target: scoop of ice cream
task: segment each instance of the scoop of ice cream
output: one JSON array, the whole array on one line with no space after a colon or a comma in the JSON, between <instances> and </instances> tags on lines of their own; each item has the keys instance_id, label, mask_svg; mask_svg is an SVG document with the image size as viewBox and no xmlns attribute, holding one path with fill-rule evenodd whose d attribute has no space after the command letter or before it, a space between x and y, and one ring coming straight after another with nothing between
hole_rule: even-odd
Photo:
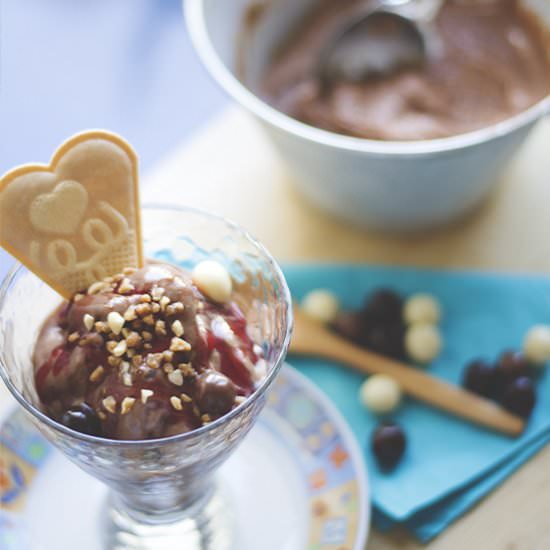
<instances>
[{"instance_id":1,"label":"scoop of ice cream","mask_svg":"<svg viewBox=\"0 0 550 550\"><path fill-rule=\"evenodd\" d=\"M246 319L233 301L222 304L210 300L198 290L188 273L168 264L152 263L141 269L131 269L93 285L56 310L43 326L34 351L35 378L37 391L46 412L55 419L75 428L85 424L87 430L108 438L137 440L163 437L192 430L225 414L254 390L253 371L260 357L247 332Z\"/></svg>"}]
</instances>

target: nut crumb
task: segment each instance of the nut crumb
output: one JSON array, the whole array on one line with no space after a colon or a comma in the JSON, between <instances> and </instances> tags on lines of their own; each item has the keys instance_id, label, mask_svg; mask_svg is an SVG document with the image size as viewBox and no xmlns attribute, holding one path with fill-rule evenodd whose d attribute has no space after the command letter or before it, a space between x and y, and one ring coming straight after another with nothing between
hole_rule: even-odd
<instances>
[{"instance_id":1,"label":"nut crumb","mask_svg":"<svg viewBox=\"0 0 550 550\"><path fill-rule=\"evenodd\" d=\"M136 320L137 318L136 308L133 306L129 306L126 310L123 316L124 316L125 321L129 321L128 322Z\"/></svg>"},{"instance_id":2,"label":"nut crumb","mask_svg":"<svg viewBox=\"0 0 550 550\"><path fill-rule=\"evenodd\" d=\"M165 289L161 287L157 287L155 286L151 291L151 295L153 300L158 302L161 299L165 292Z\"/></svg>"},{"instance_id":3,"label":"nut crumb","mask_svg":"<svg viewBox=\"0 0 550 550\"><path fill-rule=\"evenodd\" d=\"M114 355L110 355L107 357L107 361L109 365L113 367L117 367L121 364L122 360L121 358L113 356Z\"/></svg>"},{"instance_id":4,"label":"nut crumb","mask_svg":"<svg viewBox=\"0 0 550 550\"><path fill-rule=\"evenodd\" d=\"M186 341L178 337L173 337L171 341L170 347L170 351L177 352L182 352L190 351L191 349L191 345Z\"/></svg>"},{"instance_id":5,"label":"nut crumb","mask_svg":"<svg viewBox=\"0 0 550 550\"><path fill-rule=\"evenodd\" d=\"M135 288L132 284L129 279L125 277L126 278L123 278L120 284L118 289L119 293L124 294L126 294L135 290Z\"/></svg>"},{"instance_id":6,"label":"nut crumb","mask_svg":"<svg viewBox=\"0 0 550 550\"><path fill-rule=\"evenodd\" d=\"M126 340L121 340L120 342L116 343L116 345L113 349L111 353L116 357L120 357L126 353L127 349L127 345Z\"/></svg>"},{"instance_id":7,"label":"nut crumb","mask_svg":"<svg viewBox=\"0 0 550 550\"><path fill-rule=\"evenodd\" d=\"M183 409L182 402L180 398L176 396L172 396L171 398L170 396L170 402L172 406L175 410L181 411Z\"/></svg>"},{"instance_id":8,"label":"nut crumb","mask_svg":"<svg viewBox=\"0 0 550 550\"><path fill-rule=\"evenodd\" d=\"M163 296L160 300L159 302L161 311L165 311L167 306L170 304L170 300L167 296Z\"/></svg>"},{"instance_id":9,"label":"nut crumb","mask_svg":"<svg viewBox=\"0 0 550 550\"><path fill-rule=\"evenodd\" d=\"M83 316L83 323L87 330L91 331L94 326L95 322L95 320L93 316L87 313Z\"/></svg>"},{"instance_id":10,"label":"nut crumb","mask_svg":"<svg viewBox=\"0 0 550 550\"><path fill-rule=\"evenodd\" d=\"M111 311L107 317L107 322L110 329L116 336L120 334L125 323L124 317L117 312Z\"/></svg>"},{"instance_id":11,"label":"nut crumb","mask_svg":"<svg viewBox=\"0 0 550 550\"><path fill-rule=\"evenodd\" d=\"M175 302L168 305L167 305L166 309L166 313L170 316L184 311L184 306L182 302Z\"/></svg>"},{"instance_id":12,"label":"nut crumb","mask_svg":"<svg viewBox=\"0 0 550 550\"><path fill-rule=\"evenodd\" d=\"M155 333L160 336L166 336L167 332L166 331L166 326L164 321L162 320L157 320L155 324Z\"/></svg>"},{"instance_id":13,"label":"nut crumb","mask_svg":"<svg viewBox=\"0 0 550 550\"><path fill-rule=\"evenodd\" d=\"M175 337L181 337L184 333L184 328L180 320L175 320L171 325L172 332L177 336Z\"/></svg>"},{"instance_id":14,"label":"nut crumb","mask_svg":"<svg viewBox=\"0 0 550 550\"><path fill-rule=\"evenodd\" d=\"M211 422L211 418L209 414L203 414L201 417L201 422L202 420L203 424L207 424Z\"/></svg>"},{"instance_id":15,"label":"nut crumb","mask_svg":"<svg viewBox=\"0 0 550 550\"><path fill-rule=\"evenodd\" d=\"M105 409L109 412L113 414L116 412L116 407L117 403L115 398L112 396L108 396L102 400L102 403Z\"/></svg>"},{"instance_id":16,"label":"nut crumb","mask_svg":"<svg viewBox=\"0 0 550 550\"><path fill-rule=\"evenodd\" d=\"M182 393L180 396L181 400L186 403L188 403L192 402L192 398L187 394L186 393Z\"/></svg>"},{"instance_id":17,"label":"nut crumb","mask_svg":"<svg viewBox=\"0 0 550 550\"><path fill-rule=\"evenodd\" d=\"M67 339L69 343L73 343L80 339L80 335L78 332L74 332L70 334Z\"/></svg>"},{"instance_id":18,"label":"nut crumb","mask_svg":"<svg viewBox=\"0 0 550 550\"><path fill-rule=\"evenodd\" d=\"M152 314L148 314L142 319L144 323L151 326L155 325L155 320Z\"/></svg>"},{"instance_id":19,"label":"nut crumb","mask_svg":"<svg viewBox=\"0 0 550 550\"><path fill-rule=\"evenodd\" d=\"M142 303L150 303L152 300L151 296L148 294L144 294L140 296L139 301Z\"/></svg>"},{"instance_id":20,"label":"nut crumb","mask_svg":"<svg viewBox=\"0 0 550 550\"><path fill-rule=\"evenodd\" d=\"M151 390L147 389L142 389L141 392L141 400L143 404L146 404L149 398L153 396L154 394L155 393Z\"/></svg>"},{"instance_id":21,"label":"nut crumb","mask_svg":"<svg viewBox=\"0 0 550 550\"><path fill-rule=\"evenodd\" d=\"M94 283L88 288L87 293L88 295L92 295L97 294L110 287L109 286L109 285L103 281L99 281Z\"/></svg>"},{"instance_id":22,"label":"nut crumb","mask_svg":"<svg viewBox=\"0 0 550 550\"><path fill-rule=\"evenodd\" d=\"M105 371L103 365L102 367L101 365L96 367L92 373L90 374L89 379L92 382L96 382L100 380L103 376Z\"/></svg>"},{"instance_id":23,"label":"nut crumb","mask_svg":"<svg viewBox=\"0 0 550 550\"><path fill-rule=\"evenodd\" d=\"M179 370L173 370L173 371L169 373L167 377L170 382L175 385L179 386L183 385L183 376L181 371Z\"/></svg>"},{"instance_id":24,"label":"nut crumb","mask_svg":"<svg viewBox=\"0 0 550 550\"><path fill-rule=\"evenodd\" d=\"M125 397L122 402L121 405L121 414L124 415L128 413L131 410L135 403L136 399L131 397Z\"/></svg>"}]
</instances>

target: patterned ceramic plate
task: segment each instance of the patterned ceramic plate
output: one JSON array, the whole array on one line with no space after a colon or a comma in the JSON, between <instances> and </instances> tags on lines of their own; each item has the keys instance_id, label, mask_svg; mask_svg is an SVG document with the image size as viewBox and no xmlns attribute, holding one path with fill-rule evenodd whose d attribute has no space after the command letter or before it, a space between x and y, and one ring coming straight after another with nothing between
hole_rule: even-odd
<instances>
[{"instance_id":1,"label":"patterned ceramic plate","mask_svg":"<svg viewBox=\"0 0 550 550\"><path fill-rule=\"evenodd\" d=\"M286 367L276 381L266 407L254 429L220 471L221 483L236 509L238 540L234 546L240 550L258 550L259 539L263 550L364 550L370 519L368 485L359 449L345 422L327 398L306 379L290 367ZM20 410L4 421L0 434L0 550L101 550L97 531L106 489L51 448L32 428Z\"/></svg>"}]
</instances>

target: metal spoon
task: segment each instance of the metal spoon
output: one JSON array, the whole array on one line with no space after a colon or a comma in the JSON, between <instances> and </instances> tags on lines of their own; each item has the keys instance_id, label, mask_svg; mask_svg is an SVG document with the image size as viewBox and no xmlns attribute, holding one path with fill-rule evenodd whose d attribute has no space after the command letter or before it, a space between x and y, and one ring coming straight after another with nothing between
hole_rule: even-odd
<instances>
[{"instance_id":1,"label":"metal spoon","mask_svg":"<svg viewBox=\"0 0 550 550\"><path fill-rule=\"evenodd\" d=\"M440 46L438 38L432 23L445 0L379 0L366 11L363 11L343 25L322 51L319 61L318 72L322 82L327 83L343 80L354 82L360 82L374 76L384 76L404 68L422 65L430 55L435 55Z\"/></svg>"}]
</instances>

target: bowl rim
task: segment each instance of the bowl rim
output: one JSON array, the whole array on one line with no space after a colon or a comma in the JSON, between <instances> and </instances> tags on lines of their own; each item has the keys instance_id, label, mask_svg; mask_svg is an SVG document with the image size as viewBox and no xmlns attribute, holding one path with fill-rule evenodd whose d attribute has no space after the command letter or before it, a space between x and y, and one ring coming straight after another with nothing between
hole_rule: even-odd
<instances>
[{"instance_id":1,"label":"bowl rim","mask_svg":"<svg viewBox=\"0 0 550 550\"><path fill-rule=\"evenodd\" d=\"M196 51L210 75L230 96L258 117L278 129L295 136L330 148L347 151L353 153L369 154L377 156L403 156L407 157L428 156L468 148L503 137L533 123L546 114L550 114L550 93L529 108L513 116L492 125L470 132L442 138L411 141L388 141L367 139L348 136L317 128L299 121L274 108L257 96L234 75L223 62L215 50L208 31L205 9L205 0L182 0L184 13L189 34Z\"/></svg>"},{"instance_id":2,"label":"bowl rim","mask_svg":"<svg viewBox=\"0 0 550 550\"><path fill-rule=\"evenodd\" d=\"M231 228L237 230L263 254L278 279L282 284L283 299L282 303L286 304L285 316L288 321L283 341L277 357L273 362L274 366L253 393L242 403L228 413L210 423L191 431L167 437L137 440L118 440L85 434L69 428L51 418L28 401L15 386L8 375L2 355L0 353L0 377L14 398L23 408L29 414L41 424L45 424L51 429L73 439L109 448L161 446L182 442L206 435L211 431L229 422L251 406L265 394L281 369L286 357L293 329L293 312L291 294L280 266L266 248L246 230L236 223L224 217L198 208L158 203L148 203L140 208L150 211L170 210L182 213L189 212L217 221L221 221ZM24 270L31 271L17 261L0 284L0 306L5 301L6 296L13 281L20 272Z\"/></svg>"}]
</instances>

